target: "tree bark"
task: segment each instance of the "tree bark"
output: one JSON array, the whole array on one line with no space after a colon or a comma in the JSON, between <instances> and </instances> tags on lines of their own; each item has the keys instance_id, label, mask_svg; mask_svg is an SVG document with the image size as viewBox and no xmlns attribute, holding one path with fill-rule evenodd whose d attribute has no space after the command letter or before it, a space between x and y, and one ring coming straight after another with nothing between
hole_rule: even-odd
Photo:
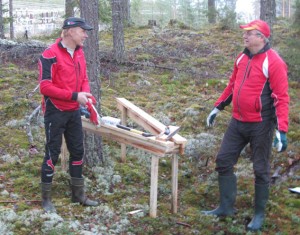
<instances>
[{"instance_id":1,"label":"tree bark","mask_svg":"<svg viewBox=\"0 0 300 235\"><path fill-rule=\"evenodd\" d=\"M272 40L272 29L276 19L276 4L275 0L260 0L260 19L265 21L269 24L271 31L270 43Z\"/></svg>"},{"instance_id":2,"label":"tree bark","mask_svg":"<svg viewBox=\"0 0 300 235\"><path fill-rule=\"evenodd\" d=\"M215 24L216 22L216 11L215 0L208 0L208 22L211 24Z\"/></svg>"},{"instance_id":3,"label":"tree bark","mask_svg":"<svg viewBox=\"0 0 300 235\"><path fill-rule=\"evenodd\" d=\"M74 5L75 7L76 1L74 0L65 0L65 16L66 18L74 16Z\"/></svg>"},{"instance_id":4,"label":"tree bark","mask_svg":"<svg viewBox=\"0 0 300 235\"><path fill-rule=\"evenodd\" d=\"M85 42L85 46L84 49L86 57L87 67L89 80L90 82L91 92L97 101L96 109L100 113L101 106L100 102L100 91L101 85L99 77L100 71L99 43L99 26L98 28L99 20L99 4L98 0L80 0L80 7L81 17L86 19L87 23L94 27L94 29L88 32L88 36L89 36ZM88 166L94 166L98 165L103 162L102 143L102 138L94 134L89 133L85 133L85 139L84 137L85 147L85 161Z\"/></svg>"},{"instance_id":5,"label":"tree bark","mask_svg":"<svg viewBox=\"0 0 300 235\"><path fill-rule=\"evenodd\" d=\"M124 39L123 23L122 14L122 1L120 0L112 0L112 14L113 34L113 48L114 58L116 59L117 63L121 63L124 59L124 51L125 53Z\"/></svg>"},{"instance_id":6,"label":"tree bark","mask_svg":"<svg viewBox=\"0 0 300 235\"><path fill-rule=\"evenodd\" d=\"M123 23L125 27L129 27L131 24L130 8L130 0L123 0L122 3L122 13Z\"/></svg>"},{"instance_id":7,"label":"tree bark","mask_svg":"<svg viewBox=\"0 0 300 235\"><path fill-rule=\"evenodd\" d=\"M14 39L14 26L13 21L14 23L13 12L13 0L9 0L9 9L10 25L10 39Z\"/></svg>"},{"instance_id":8,"label":"tree bark","mask_svg":"<svg viewBox=\"0 0 300 235\"><path fill-rule=\"evenodd\" d=\"M5 38L4 31L4 26L3 11L3 2L4 1L0 0L0 39L1 39Z\"/></svg>"}]
</instances>

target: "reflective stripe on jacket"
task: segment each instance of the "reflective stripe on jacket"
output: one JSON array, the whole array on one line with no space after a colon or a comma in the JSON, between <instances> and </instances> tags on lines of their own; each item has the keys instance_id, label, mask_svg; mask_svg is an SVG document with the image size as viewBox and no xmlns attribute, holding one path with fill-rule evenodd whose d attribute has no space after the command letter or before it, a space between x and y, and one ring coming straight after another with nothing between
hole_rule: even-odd
<instances>
[{"instance_id":1,"label":"reflective stripe on jacket","mask_svg":"<svg viewBox=\"0 0 300 235\"><path fill-rule=\"evenodd\" d=\"M214 105L220 110L222 110L232 102L232 114L235 119L244 122L262 122L260 121L276 118L277 120L277 126L278 130L286 132L288 131L288 121L289 103L288 86L287 67L285 63L275 51L270 48L269 43L257 54L251 55L248 49L239 54L235 62L233 71L228 84L219 98Z\"/></svg>"}]
</instances>

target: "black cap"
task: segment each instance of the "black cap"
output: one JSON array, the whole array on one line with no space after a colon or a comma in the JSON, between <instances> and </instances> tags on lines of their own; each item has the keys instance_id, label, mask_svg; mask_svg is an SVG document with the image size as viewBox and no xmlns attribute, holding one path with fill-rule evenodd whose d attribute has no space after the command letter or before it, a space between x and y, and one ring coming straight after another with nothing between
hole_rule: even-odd
<instances>
[{"instance_id":1,"label":"black cap","mask_svg":"<svg viewBox=\"0 0 300 235\"><path fill-rule=\"evenodd\" d=\"M64 21L63 26L63 27L61 28L66 29L74 27L80 27L85 30L92 30L93 28L93 27L87 24L83 18L71 17L68 18Z\"/></svg>"}]
</instances>

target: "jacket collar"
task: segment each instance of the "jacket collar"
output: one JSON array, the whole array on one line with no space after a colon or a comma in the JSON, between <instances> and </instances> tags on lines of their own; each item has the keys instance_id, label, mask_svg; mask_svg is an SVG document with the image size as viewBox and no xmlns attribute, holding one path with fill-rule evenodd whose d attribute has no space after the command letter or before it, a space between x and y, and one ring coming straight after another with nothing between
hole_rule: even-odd
<instances>
[{"instance_id":1,"label":"jacket collar","mask_svg":"<svg viewBox=\"0 0 300 235\"><path fill-rule=\"evenodd\" d=\"M66 49L62 44L62 42L61 44L62 38L58 38L56 41L56 42L60 48ZM78 46L75 48L75 51L81 48L82 47Z\"/></svg>"},{"instance_id":2,"label":"jacket collar","mask_svg":"<svg viewBox=\"0 0 300 235\"><path fill-rule=\"evenodd\" d=\"M256 55L259 54L261 54L265 52L271 48L269 42L265 44L265 45L258 53L254 54L251 53L248 48L245 48L243 52L245 54L249 57L251 58Z\"/></svg>"}]
</instances>

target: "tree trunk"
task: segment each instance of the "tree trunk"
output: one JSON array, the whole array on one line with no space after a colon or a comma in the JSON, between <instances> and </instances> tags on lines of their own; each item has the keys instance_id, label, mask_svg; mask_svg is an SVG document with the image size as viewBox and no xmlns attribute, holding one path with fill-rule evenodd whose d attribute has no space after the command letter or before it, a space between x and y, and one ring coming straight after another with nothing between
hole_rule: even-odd
<instances>
[{"instance_id":1,"label":"tree trunk","mask_svg":"<svg viewBox=\"0 0 300 235\"><path fill-rule=\"evenodd\" d=\"M10 39L14 39L14 26L13 21L14 23L13 12L13 0L9 0L9 9L10 25Z\"/></svg>"},{"instance_id":2,"label":"tree trunk","mask_svg":"<svg viewBox=\"0 0 300 235\"><path fill-rule=\"evenodd\" d=\"M237 0L226 0L225 2L225 6L229 9L233 11L235 11L236 7L236 4Z\"/></svg>"},{"instance_id":3,"label":"tree trunk","mask_svg":"<svg viewBox=\"0 0 300 235\"><path fill-rule=\"evenodd\" d=\"M5 38L4 31L4 26L3 11L3 2L4 1L0 0L0 39L1 39Z\"/></svg>"},{"instance_id":4,"label":"tree trunk","mask_svg":"<svg viewBox=\"0 0 300 235\"><path fill-rule=\"evenodd\" d=\"M295 27L295 28L299 33L300 31L300 1L296 1L295 6L295 11L294 16L293 27Z\"/></svg>"},{"instance_id":5,"label":"tree trunk","mask_svg":"<svg viewBox=\"0 0 300 235\"><path fill-rule=\"evenodd\" d=\"M120 0L112 0L112 14L113 34L113 47L114 57L117 62L117 63L121 63L124 59L125 46L124 45L124 39L123 22L121 8L122 10L122 1Z\"/></svg>"},{"instance_id":6,"label":"tree trunk","mask_svg":"<svg viewBox=\"0 0 300 235\"><path fill-rule=\"evenodd\" d=\"M208 0L208 22L211 24L215 24L216 22L216 11L215 0Z\"/></svg>"},{"instance_id":7,"label":"tree trunk","mask_svg":"<svg viewBox=\"0 0 300 235\"><path fill-rule=\"evenodd\" d=\"M74 16L74 8L76 1L74 0L65 0L65 16L66 18Z\"/></svg>"},{"instance_id":8,"label":"tree trunk","mask_svg":"<svg viewBox=\"0 0 300 235\"><path fill-rule=\"evenodd\" d=\"M130 0L123 0L121 5L122 5L122 12L123 24L125 27L129 27L131 24L130 8Z\"/></svg>"},{"instance_id":9,"label":"tree trunk","mask_svg":"<svg viewBox=\"0 0 300 235\"><path fill-rule=\"evenodd\" d=\"M99 77L100 71L99 43L99 26L98 28L99 20L99 4L98 0L80 0L80 7L81 17L86 19L87 23L94 27L94 30L88 31L88 36L89 36L85 42L85 46L84 49L86 57L88 74L89 80L90 82L91 92L98 102L97 103L96 108L100 114L101 107L100 100L100 91L101 85ZM85 139L84 137L85 147L85 161L88 166L94 166L99 165L99 163L103 162L102 143L101 137L90 133L85 133Z\"/></svg>"},{"instance_id":10,"label":"tree trunk","mask_svg":"<svg viewBox=\"0 0 300 235\"><path fill-rule=\"evenodd\" d=\"M265 21L269 24L271 31L270 43L272 40L272 32L273 24L275 23L276 15L276 4L275 0L260 0L260 19Z\"/></svg>"},{"instance_id":11,"label":"tree trunk","mask_svg":"<svg viewBox=\"0 0 300 235\"><path fill-rule=\"evenodd\" d=\"M169 2L171 2L172 14L171 12L172 16L171 14L171 19L175 20L176 18L177 20L177 0L173 0Z\"/></svg>"}]
</instances>

